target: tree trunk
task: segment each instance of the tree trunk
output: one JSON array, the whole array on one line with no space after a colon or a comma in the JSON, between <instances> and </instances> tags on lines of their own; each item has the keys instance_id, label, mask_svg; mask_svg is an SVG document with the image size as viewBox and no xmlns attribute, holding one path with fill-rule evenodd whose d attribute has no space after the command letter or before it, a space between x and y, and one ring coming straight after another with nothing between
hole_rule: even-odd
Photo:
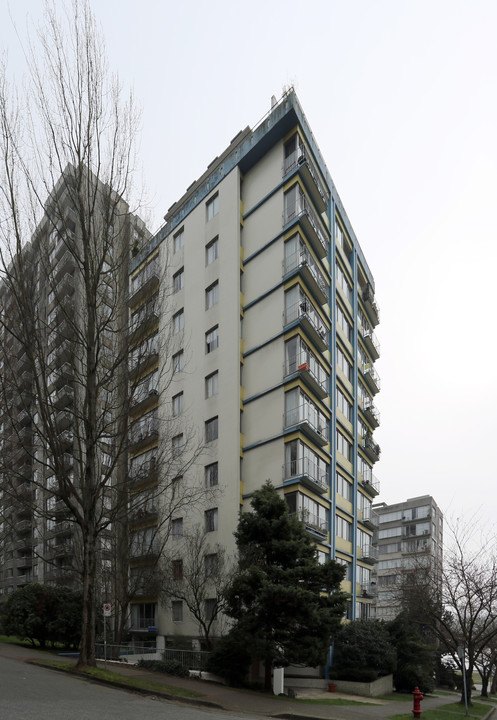
<instances>
[{"instance_id":1,"label":"tree trunk","mask_svg":"<svg viewBox=\"0 0 497 720\"><path fill-rule=\"evenodd\" d=\"M84 550L83 557L83 575L84 579L83 586L83 606L82 633L80 653L78 663L78 667L89 666L96 666L95 649L96 600L95 594L96 566L95 538L93 533L86 529L86 535L83 539Z\"/></svg>"},{"instance_id":2,"label":"tree trunk","mask_svg":"<svg viewBox=\"0 0 497 720\"><path fill-rule=\"evenodd\" d=\"M491 684L490 691L491 694L495 694L497 691L497 672L496 672L493 677Z\"/></svg>"},{"instance_id":3,"label":"tree trunk","mask_svg":"<svg viewBox=\"0 0 497 720\"><path fill-rule=\"evenodd\" d=\"M482 678L482 683L481 696L484 697L488 697L488 691L489 675L486 673L481 676Z\"/></svg>"},{"instance_id":4,"label":"tree trunk","mask_svg":"<svg viewBox=\"0 0 497 720\"><path fill-rule=\"evenodd\" d=\"M473 670L472 666L466 670L466 696L465 698L464 678L461 690L461 698L460 702L464 705L467 699L467 704L469 707L472 703L471 697L472 695L472 680Z\"/></svg>"}]
</instances>

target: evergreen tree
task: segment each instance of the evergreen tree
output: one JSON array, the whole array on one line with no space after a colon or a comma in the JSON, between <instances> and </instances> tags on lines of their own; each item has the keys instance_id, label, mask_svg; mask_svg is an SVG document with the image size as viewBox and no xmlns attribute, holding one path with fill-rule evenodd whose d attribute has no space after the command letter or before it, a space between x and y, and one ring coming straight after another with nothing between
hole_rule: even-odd
<instances>
[{"instance_id":1,"label":"evergreen tree","mask_svg":"<svg viewBox=\"0 0 497 720\"><path fill-rule=\"evenodd\" d=\"M337 631L345 610L345 597L339 588L344 574L343 567L331 560L319 564L315 545L296 516L290 514L286 503L268 481L262 488L254 493L251 504L254 512L242 514L235 534L239 553L239 568L226 594L228 613L236 622L231 633L244 638L252 656L262 659L265 664L265 687L270 688L272 667L300 664L315 666L325 662L332 635Z\"/></svg>"}]
</instances>

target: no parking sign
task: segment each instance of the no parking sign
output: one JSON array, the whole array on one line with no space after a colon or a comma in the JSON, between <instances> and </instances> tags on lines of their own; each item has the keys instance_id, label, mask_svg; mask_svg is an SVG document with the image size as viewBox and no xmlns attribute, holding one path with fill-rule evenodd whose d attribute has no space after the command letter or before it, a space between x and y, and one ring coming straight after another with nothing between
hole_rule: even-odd
<instances>
[{"instance_id":1,"label":"no parking sign","mask_svg":"<svg viewBox=\"0 0 497 720\"><path fill-rule=\"evenodd\" d=\"M110 617L111 615L112 607L110 603L104 603L103 606L103 613L104 617Z\"/></svg>"}]
</instances>

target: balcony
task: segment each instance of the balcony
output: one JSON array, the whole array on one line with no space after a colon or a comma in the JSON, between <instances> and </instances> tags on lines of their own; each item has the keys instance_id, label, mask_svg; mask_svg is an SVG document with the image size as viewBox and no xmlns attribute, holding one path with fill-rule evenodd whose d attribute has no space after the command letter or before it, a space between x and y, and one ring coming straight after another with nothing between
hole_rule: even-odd
<instances>
[{"instance_id":1,"label":"balcony","mask_svg":"<svg viewBox=\"0 0 497 720\"><path fill-rule=\"evenodd\" d=\"M31 532L32 528L32 520L22 520L16 524L15 528L18 533L21 534L28 532L28 531Z\"/></svg>"},{"instance_id":2,"label":"balcony","mask_svg":"<svg viewBox=\"0 0 497 720\"><path fill-rule=\"evenodd\" d=\"M52 390L59 387L63 384L65 385L72 379L73 373L71 366L67 361L64 364L53 371L48 375L47 382L49 390L54 391Z\"/></svg>"},{"instance_id":3,"label":"balcony","mask_svg":"<svg viewBox=\"0 0 497 720\"><path fill-rule=\"evenodd\" d=\"M362 557L358 558L370 564L375 564L378 562L378 558L379 552L377 547L371 544L369 544L362 547Z\"/></svg>"},{"instance_id":4,"label":"balcony","mask_svg":"<svg viewBox=\"0 0 497 720\"><path fill-rule=\"evenodd\" d=\"M57 283L62 282L66 274L72 274L74 267L75 262L72 253L66 250L62 255L59 261L58 261L54 270L54 278Z\"/></svg>"},{"instance_id":5,"label":"balcony","mask_svg":"<svg viewBox=\"0 0 497 720\"><path fill-rule=\"evenodd\" d=\"M145 416L141 419L137 421L130 427L128 443L128 450L132 452L136 452L150 444L157 441L158 437L158 417L155 413L152 417Z\"/></svg>"},{"instance_id":6,"label":"balcony","mask_svg":"<svg viewBox=\"0 0 497 720\"><path fill-rule=\"evenodd\" d=\"M377 324L378 326L380 316L379 309L374 297L374 293L371 285L367 283L363 290L362 295L363 302L364 302L366 311L371 322L374 328Z\"/></svg>"},{"instance_id":7,"label":"balcony","mask_svg":"<svg viewBox=\"0 0 497 720\"><path fill-rule=\"evenodd\" d=\"M301 458L287 463L284 468L284 482L297 479L304 485L308 487L314 492L325 493L328 491L328 478L326 472L321 472L313 461L308 458Z\"/></svg>"},{"instance_id":8,"label":"balcony","mask_svg":"<svg viewBox=\"0 0 497 720\"><path fill-rule=\"evenodd\" d=\"M302 192L297 193L294 202L285 203L285 210L283 218L283 223L286 230L293 224L300 224L305 235L312 247L318 257L322 258L328 255L329 238L320 220L309 199Z\"/></svg>"},{"instance_id":9,"label":"balcony","mask_svg":"<svg viewBox=\"0 0 497 720\"><path fill-rule=\"evenodd\" d=\"M320 535L322 537L327 538L328 532L327 523L318 516L303 508L299 508L297 514L298 518L304 523L306 530L310 531L311 533Z\"/></svg>"},{"instance_id":10,"label":"balcony","mask_svg":"<svg viewBox=\"0 0 497 720\"><path fill-rule=\"evenodd\" d=\"M362 597L367 598L372 598L377 596L378 592L376 583L374 582L366 583L361 585L361 593Z\"/></svg>"},{"instance_id":11,"label":"balcony","mask_svg":"<svg viewBox=\"0 0 497 720\"><path fill-rule=\"evenodd\" d=\"M306 188L311 196L314 203L321 213L326 210L329 198L329 193L322 181L313 160L311 155L305 146L299 143L298 147L289 156L285 158L284 171L284 177L297 170L303 181Z\"/></svg>"},{"instance_id":12,"label":"balcony","mask_svg":"<svg viewBox=\"0 0 497 720\"><path fill-rule=\"evenodd\" d=\"M56 415L56 424L57 432L62 432L60 431L66 430L72 426L74 417L72 412L65 410L61 410Z\"/></svg>"},{"instance_id":13,"label":"balcony","mask_svg":"<svg viewBox=\"0 0 497 720\"><path fill-rule=\"evenodd\" d=\"M380 414L378 410L374 404L370 399L365 399L363 406L363 412L365 417L372 427L375 429L379 426L380 422Z\"/></svg>"},{"instance_id":14,"label":"balcony","mask_svg":"<svg viewBox=\"0 0 497 720\"><path fill-rule=\"evenodd\" d=\"M285 308L285 318L284 322L286 327L294 323L301 325L304 331L316 348L323 352L328 348L328 328L326 327L311 301L307 298L304 298L293 305Z\"/></svg>"},{"instance_id":15,"label":"balcony","mask_svg":"<svg viewBox=\"0 0 497 720\"><path fill-rule=\"evenodd\" d=\"M367 328L364 330L363 337L364 343L371 357L375 360L379 359L380 353L380 345L374 333L371 328Z\"/></svg>"},{"instance_id":16,"label":"balcony","mask_svg":"<svg viewBox=\"0 0 497 720\"><path fill-rule=\"evenodd\" d=\"M376 462L379 458L381 453L381 449L379 445L375 442L370 434L366 434L366 435L362 440L362 446L367 456L371 461Z\"/></svg>"},{"instance_id":17,"label":"balcony","mask_svg":"<svg viewBox=\"0 0 497 720\"><path fill-rule=\"evenodd\" d=\"M329 288L329 284L313 256L306 246L302 243L298 251L289 256L287 256L283 262L283 274L284 278L296 272L301 275L307 287L320 305L328 302Z\"/></svg>"},{"instance_id":18,"label":"balcony","mask_svg":"<svg viewBox=\"0 0 497 720\"><path fill-rule=\"evenodd\" d=\"M132 418L140 415L156 406L158 401L158 391L155 389L147 389L146 392L140 392L140 388L137 388L131 400L130 414Z\"/></svg>"},{"instance_id":19,"label":"balcony","mask_svg":"<svg viewBox=\"0 0 497 720\"><path fill-rule=\"evenodd\" d=\"M131 487L143 485L157 481L158 477L158 463L155 457L140 464L130 467L129 476L129 480Z\"/></svg>"},{"instance_id":20,"label":"balcony","mask_svg":"<svg viewBox=\"0 0 497 720\"><path fill-rule=\"evenodd\" d=\"M372 363L365 363L362 367L362 371L364 380L366 384L370 391L374 394L378 393L381 385L379 376Z\"/></svg>"},{"instance_id":21,"label":"balcony","mask_svg":"<svg viewBox=\"0 0 497 720\"><path fill-rule=\"evenodd\" d=\"M328 389L329 377L325 370L316 362L310 362L305 358L308 356L303 355L293 361L287 360L284 364L284 377L286 381L292 377L300 377L311 391L318 397L322 399L328 396Z\"/></svg>"},{"instance_id":22,"label":"balcony","mask_svg":"<svg viewBox=\"0 0 497 720\"><path fill-rule=\"evenodd\" d=\"M380 481L373 474L371 468L368 468L366 472L360 473L358 474L359 480L363 488L367 491L370 496L375 497L380 494Z\"/></svg>"},{"instance_id":23,"label":"balcony","mask_svg":"<svg viewBox=\"0 0 497 720\"><path fill-rule=\"evenodd\" d=\"M68 405L73 402L74 395L74 391L72 387L68 385L64 385L55 392L52 396L52 402L54 407L58 409L64 408Z\"/></svg>"},{"instance_id":24,"label":"balcony","mask_svg":"<svg viewBox=\"0 0 497 720\"><path fill-rule=\"evenodd\" d=\"M379 517L377 512L370 507L367 507L362 510L362 522L370 528L373 529L378 527L379 523Z\"/></svg>"},{"instance_id":25,"label":"balcony","mask_svg":"<svg viewBox=\"0 0 497 720\"><path fill-rule=\"evenodd\" d=\"M158 326L159 318L158 298L157 296L140 307L131 317L129 340L130 344L135 344L140 338L150 333L154 328Z\"/></svg>"},{"instance_id":26,"label":"balcony","mask_svg":"<svg viewBox=\"0 0 497 720\"><path fill-rule=\"evenodd\" d=\"M135 307L144 301L148 297L152 296L158 289L160 280L158 259L154 259L149 263L136 275L130 279L129 294L129 307Z\"/></svg>"},{"instance_id":27,"label":"balcony","mask_svg":"<svg viewBox=\"0 0 497 720\"><path fill-rule=\"evenodd\" d=\"M131 380L146 373L146 371L158 363L159 351L158 333L147 339L137 347L130 352L128 363L129 371L129 376Z\"/></svg>"},{"instance_id":28,"label":"balcony","mask_svg":"<svg viewBox=\"0 0 497 720\"><path fill-rule=\"evenodd\" d=\"M285 412L284 423L285 430L294 429L299 429L311 439L316 444L323 446L328 443L328 421L326 417L320 413L309 403L302 403L301 405Z\"/></svg>"}]
</instances>

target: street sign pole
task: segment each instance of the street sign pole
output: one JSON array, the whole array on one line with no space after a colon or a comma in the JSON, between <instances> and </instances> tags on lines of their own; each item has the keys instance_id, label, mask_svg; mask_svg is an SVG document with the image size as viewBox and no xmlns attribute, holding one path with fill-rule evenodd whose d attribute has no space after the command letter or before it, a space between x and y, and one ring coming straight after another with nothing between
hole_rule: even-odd
<instances>
[{"instance_id":1,"label":"street sign pole","mask_svg":"<svg viewBox=\"0 0 497 720\"><path fill-rule=\"evenodd\" d=\"M112 607L110 603L103 603L103 611L104 633L104 669L107 670L107 663L106 642L106 618L111 616Z\"/></svg>"}]
</instances>

